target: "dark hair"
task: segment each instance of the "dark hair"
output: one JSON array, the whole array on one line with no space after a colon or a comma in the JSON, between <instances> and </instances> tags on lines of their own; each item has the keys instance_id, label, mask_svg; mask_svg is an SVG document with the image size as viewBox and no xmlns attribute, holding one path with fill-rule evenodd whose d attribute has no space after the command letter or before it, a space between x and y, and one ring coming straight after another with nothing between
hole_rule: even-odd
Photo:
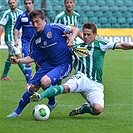
<instances>
[{"instance_id":1,"label":"dark hair","mask_svg":"<svg viewBox=\"0 0 133 133\"><path fill-rule=\"evenodd\" d=\"M36 17L37 17L37 16L43 20L45 17L44 13L40 10L38 9L36 10L32 10L29 15L29 16L31 20Z\"/></svg>"},{"instance_id":2,"label":"dark hair","mask_svg":"<svg viewBox=\"0 0 133 133\"><path fill-rule=\"evenodd\" d=\"M34 0L29 0L32 1L33 5L34 4ZM24 0L24 4L25 2L26 1L28 0Z\"/></svg>"},{"instance_id":3,"label":"dark hair","mask_svg":"<svg viewBox=\"0 0 133 133\"><path fill-rule=\"evenodd\" d=\"M94 34L97 33L97 27L95 23L89 22L85 22L82 27L82 30L87 29L91 29Z\"/></svg>"}]
</instances>

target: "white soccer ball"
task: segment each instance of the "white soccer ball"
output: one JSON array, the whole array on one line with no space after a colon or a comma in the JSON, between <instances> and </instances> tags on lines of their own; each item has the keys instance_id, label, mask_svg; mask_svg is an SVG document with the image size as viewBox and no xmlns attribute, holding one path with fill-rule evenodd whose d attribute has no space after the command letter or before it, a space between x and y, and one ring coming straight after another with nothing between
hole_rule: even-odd
<instances>
[{"instance_id":1,"label":"white soccer ball","mask_svg":"<svg viewBox=\"0 0 133 133\"><path fill-rule=\"evenodd\" d=\"M41 121L46 120L48 119L50 115L50 111L47 105L41 104L39 104L35 106L33 110L33 113L32 113L35 120Z\"/></svg>"}]
</instances>

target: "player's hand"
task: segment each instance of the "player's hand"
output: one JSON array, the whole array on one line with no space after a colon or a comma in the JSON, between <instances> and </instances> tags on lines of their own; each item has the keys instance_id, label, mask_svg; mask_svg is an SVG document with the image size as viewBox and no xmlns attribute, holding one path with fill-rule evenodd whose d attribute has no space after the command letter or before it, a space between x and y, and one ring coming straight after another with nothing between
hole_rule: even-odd
<instances>
[{"instance_id":1,"label":"player's hand","mask_svg":"<svg viewBox=\"0 0 133 133\"><path fill-rule=\"evenodd\" d=\"M65 33L61 36L64 37L66 37L66 42L69 43L70 37L70 35Z\"/></svg>"},{"instance_id":2,"label":"player's hand","mask_svg":"<svg viewBox=\"0 0 133 133\"><path fill-rule=\"evenodd\" d=\"M69 48L73 48L74 44L74 40L72 39L70 39L68 45Z\"/></svg>"},{"instance_id":3,"label":"player's hand","mask_svg":"<svg viewBox=\"0 0 133 133\"><path fill-rule=\"evenodd\" d=\"M18 42L17 40L14 44L15 47L18 47Z\"/></svg>"},{"instance_id":4,"label":"player's hand","mask_svg":"<svg viewBox=\"0 0 133 133\"><path fill-rule=\"evenodd\" d=\"M14 64L18 64L18 59L14 58L16 57L11 57L10 60L11 63Z\"/></svg>"}]
</instances>

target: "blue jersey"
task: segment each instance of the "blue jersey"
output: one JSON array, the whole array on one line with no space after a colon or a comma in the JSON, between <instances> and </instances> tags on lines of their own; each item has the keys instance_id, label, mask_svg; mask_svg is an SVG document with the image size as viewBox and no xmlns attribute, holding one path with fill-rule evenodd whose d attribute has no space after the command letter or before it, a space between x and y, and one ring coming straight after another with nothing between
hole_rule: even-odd
<instances>
[{"instance_id":1,"label":"blue jersey","mask_svg":"<svg viewBox=\"0 0 133 133\"><path fill-rule=\"evenodd\" d=\"M21 13L18 17L16 22L14 26L15 29L20 30L21 26L22 28L22 46L24 44L25 46L25 44L29 45L29 43L32 37L36 32L33 26L28 14L27 11L24 11L22 15Z\"/></svg>"},{"instance_id":2,"label":"blue jersey","mask_svg":"<svg viewBox=\"0 0 133 133\"><path fill-rule=\"evenodd\" d=\"M32 39L30 43L30 57L34 59L40 66L46 61L50 64L56 66L60 65L64 63L68 63L72 62L71 52L70 51L66 42L66 38L61 36L65 33L70 33L71 29L71 27L70 26L66 26L61 24L46 24L44 29L41 33L39 32L36 33Z\"/></svg>"}]
</instances>

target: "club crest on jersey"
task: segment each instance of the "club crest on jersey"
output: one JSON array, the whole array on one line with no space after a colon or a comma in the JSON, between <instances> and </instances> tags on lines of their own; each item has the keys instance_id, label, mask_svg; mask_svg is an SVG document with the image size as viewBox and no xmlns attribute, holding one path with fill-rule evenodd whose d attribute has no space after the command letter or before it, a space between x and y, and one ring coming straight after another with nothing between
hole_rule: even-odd
<instances>
[{"instance_id":1,"label":"club crest on jersey","mask_svg":"<svg viewBox=\"0 0 133 133\"><path fill-rule=\"evenodd\" d=\"M36 39L35 43L37 44L41 42L41 37L37 38L39 39Z\"/></svg>"},{"instance_id":2,"label":"club crest on jersey","mask_svg":"<svg viewBox=\"0 0 133 133\"><path fill-rule=\"evenodd\" d=\"M43 43L45 47L47 45L47 41L45 41Z\"/></svg>"},{"instance_id":3,"label":"club crest on jersey","mask_svg":"<svg viewBox=\"0 0 133 133\"><path fill-rule=\"evenodd\" d=\"M47 34L47 38L52 38L52 32L48 32Z\"/></svg>"}]
</instances>

